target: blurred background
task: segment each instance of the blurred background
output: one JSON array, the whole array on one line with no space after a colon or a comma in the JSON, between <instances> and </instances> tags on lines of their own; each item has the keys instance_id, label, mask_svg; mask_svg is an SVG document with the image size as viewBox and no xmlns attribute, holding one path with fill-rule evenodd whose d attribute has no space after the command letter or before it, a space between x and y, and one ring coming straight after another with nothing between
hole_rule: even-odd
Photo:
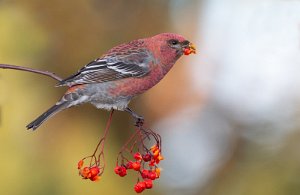
<instances>
[{"instance_id":1,"label":"blurred background","mask_svg":"<svg viewBox=\"0 0 300 195\"><path fill-rule=\"evenodd\" d=\"M162 163L163 170L161 178L154 183L154 188L142 193L156 195L170 194L175 195L248 195L279 195L300 194L300 125L299 121L300 91L300 0L264 0L260 1L208 0L197 1L173 0L114 0L110 1L98 0L49 1L29 0L0 0L0 63L14 64L54 72L63 77L68 76L115 45L135 39L154 35L163 32L175 32L183 35L197 45L198 54L181 58L164 80L152 89L134 100L130 105L134 110L145 117L148 125L160 133L163 139L163 152L165 159ZM46 194L135 194L133 187L137 177L132 173L124 179L116 176L113 171L118 151L133 131L132 120L128 114L120 112L115 113L106 149L107 167L101 181L96 183L83 180L78 176L77 167L78 160L92 152L102 133L108 116L108 112L96 109L90 105L83 105L60 113L45 123L35 132L26 131L25 126L57 101L64 92L66 88L54 88L56 82L49 78L34 74L10 70L0 70L0 167L1 171L0 184L0 194Z\"/></svg>"}]
</instances>

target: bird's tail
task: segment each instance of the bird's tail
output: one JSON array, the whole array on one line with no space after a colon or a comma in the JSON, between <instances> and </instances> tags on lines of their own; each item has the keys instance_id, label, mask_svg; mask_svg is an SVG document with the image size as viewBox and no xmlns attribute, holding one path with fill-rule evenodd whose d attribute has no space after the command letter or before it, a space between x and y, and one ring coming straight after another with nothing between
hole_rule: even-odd
<instances>
[{"instance_id":1,"label":"bird's tail","mask_svg":"<svg viewBox=\"0 0 300 195\"><path fill-rule=\"evenodd\" d=\"M28 130L30 129L34 130L38 128L42 123L57 113L63 110L68 107L67 106L68 102L62 102L64 103L56 104L49 109L44 113L37 118L29 124L26 126Z\"/></svg>"}]
</instances>

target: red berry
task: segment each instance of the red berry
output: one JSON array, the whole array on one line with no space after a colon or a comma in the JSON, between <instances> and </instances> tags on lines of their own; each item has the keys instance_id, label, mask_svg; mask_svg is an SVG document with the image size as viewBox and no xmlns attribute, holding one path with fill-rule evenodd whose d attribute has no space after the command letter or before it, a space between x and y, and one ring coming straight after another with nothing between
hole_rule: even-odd
<instances>
[{"instance_id":1,"label":"red berry","mask_svg":"<svg viewBox=\"0 0 300 195\"><path fill-rule=\"evenodd\" d=\"M115 170L114 168L115 173L122 177L126 176L127 175L127 171L125 167L121 166L116 166Z\"/></svg>"},{"instance_id":2,"label":"red berry","mask_svg":"<svg viewBox=\"0 0 300 195\"><path fill-rule=\"evenodd\" d=\"M134 188L135 192L137 193L141 193L143 191L139 186L135 185Z\"/></svg>"},{"instance_id":3,"label":"red berry","mask_svg":"<svg viewBox=\"0 0 300 195\"><path fill-rule=\"evenodd\" d=\"M119 174L119 172L120 166L116 166L114 170L115 173L118 174Z\"/></svg>"},{"instance_id":4,"label":"red berry","mask_svg":"<svg viewBox=\"0 0 300 195\"><path fill-rule=\"evenodd\" d=\"M159 150L157 150L153 152L153 158L156 159L157 159L160 154Z\"/></svg>"},{"instance_id":5,"label":"red berry","mask_svg":"<svg viewBox=\"0 0 300 195\"><path fill-rule=\"evenodd\" d=\"M138 183L136 184L135 184L134 188L135 192L139 193L143 192L144 189L139 185L139 183Z\"/></svg>"},{"instance_id":6,"label":"red berry","mask_svg":"<svg viewBox=\"0 0 300 195\"><path fill-rule=\"evenodd\" d=\"M119 176L123 177L127 175L127 171L125 167L121 167L121 172L120 170Z\"/></svg>"},{"instance_id":7,"label":"red berry","mask_svg":"<svg viewBox=\"0 0 300 195\"><path fill-rule=\"evenodd\" d=\"M139 182L138 182L141 187L141 188L145 189L146 187L146 183L143 181Z\"/></svg>"},{"instance_id":8,"label":"red berry","mask_svg":"<svg viewBox=\"0 0 300 195\"><path fill-rule=\"evenodd\" d=\"M156 173L151 171L151 172L148 173L148 178L152 180L155 180L156 178Z\"/></svg>"},{"instance_id":9,"label":"red berry","mask_svg":"<svg viewBox=\"0 0 300 195\"><path fill-rule=\"evenodd\" d=\"M98 167L96 166L90 168L91 177L94 177L98 175L100 171Z\"/></svg>"},{"instance_id":10,"label":"red berry","mask_svg":"<svg viewBox=\"0 0 300 195\"><path fill-rule=\"evenodd\" d=\"M83 159L82 161L81 159L78 163L78 169L81 169L84 163Z\"/></svg>"},{"instance_id":11,"label":"red berry","mask_svg":"<svg viewBox=\"0 0 300 195\"><path fill-rule=\"evenodd\" d=\"M80 171L80 175L85 179L90 178L91 174L90 172L90 168L89 167L85 167L81 170Z\"/></svg>"},{"instance_id":12,"label":"red berry","mask_svg":"<svg viewBox=\"0 0 300 195\"><path fill-rule=\"evenodd\" d=\"M149 166L154 166L156 164L156 160L155 159L151 159L150 164L149 162Z\"/></svg>"},{"instance_id":13,"label":"red berry","mask_svg":"<svg viewBox=\"0 0 300 195\"><path fill-rule=\"evenodd\" d=\"M138 152L137 151L134 155L134 158L139 161L140 159L141 161L142 157L140 153Z\"/></svg>"},{"instance_id":14,"label":"red berry","mask_svg":"<svg viewBox=\"0 0 300 195\"><path fill-rule=\"evenodd\" d=\"M151 154L147 153L148 154L143 155L143 159L146 163L147 162L151 160Z\"/></svg>"},{"instance_id":15,"label":"red berry","mask_svg":"<svg viewBox=\"0 0 300 195\"><path fill-rule=\"evenodd\" d=\"M91 181L98 181L100 178L101 177L97 175L95 176L90 178Z\"/></svg>"},{"instance_id":16,"label":"red berry","mask_svg":"<svg viewBox=\"0 0 300 195\"><path fill-rule=\"evenodd\" d=\"M142 182L138 182L134 187L134 190L138 193L140 193L146 189L146 184L143 180Z\"/></svg>"},{"instance_id":17,"label":"red berry","mask_svg":"<svg viewBox=\"0 0 300 195\"><path fill-rule=\"evenodd\" d=\"M149 179L148 179L144 181L146 185L146 189L151 189L153 186L153 181Z\"/></svg>"},{"instance_id":18,"label":"red berry","mask_svg":"<svg viewBox=\"0 0 300 195\"><path fill-rule=\"evenodd\" d=\"M133 169L137 171L140 170L141 165L140 162L133 162L132 165Z\"/></svg>"},{"instance_id":19,"label":"red berry","mask_svg":"<svg viewBox=\"0 0 300 195\"><path fill-rule=\"evenodd\" d=\"M192 53L191 52L190 49L186 48L184 50L184 55L188 55Z\"/></svg>"},{"instance_id":20,"label":"red berry","mask_svg":"<svg viewBox=\"0 0 300 195\"><path fill-rule=\"evenodd\" d=\"M127 169L133 169L133 165L132 167L133 162L132 161L128 161L126 165L125 165Z\"/></svg>"},{"instance_id":21,"label":"red berry","mask_svg":"<svg viewBox=\"0 0 300 195\"><path fill-rule=\"evenodd\" d=\"M148 175L149 171L145 169L141 171L141 174L142 178L148 178Z\"/></svg>"}]
</instances>

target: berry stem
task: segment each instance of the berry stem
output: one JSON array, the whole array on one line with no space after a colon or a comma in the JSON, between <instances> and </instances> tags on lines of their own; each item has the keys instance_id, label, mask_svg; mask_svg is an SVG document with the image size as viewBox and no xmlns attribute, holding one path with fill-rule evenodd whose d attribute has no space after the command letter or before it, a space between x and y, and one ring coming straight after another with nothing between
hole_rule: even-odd
<instances>
[{"instance_id":1,"label":"berry stem","mask_svg":"<svg viewBox=\"0 0 300 195\"><path fill-rule=\"evenodd\" d=\"M95 161L97 166L99 166L102 158L103 165L103 169L105 166L104 149L105 141L107 137L110 127L112 121L112 117L114 112L114 109L112 109L109 116L108 120L106 124L106 128L105 128L103 137L100 139L93 154L89 157L92 157L90 161L90 166L92 166L92 162L94 158ZM96 154L99 149L100 147L100 152L98 156L98 160L96 157Z\"/></svg>"},{"instance_id":2,"label":"berry stem","mask_svg":"<svg viewBox=\"0 0 300 195\"><path fill-rule=\"evenodd\" d=\"M93 167L97 167L99 171L98 176L100 176L103 174L106 164L104 155L104 151L105 141L108 135L108 134L112 120L112 115L113 117L114 110L112 109L109 116L104 132L104 134L99 141L92 155L86 157L81 160L83 161L87 159L90 159L89 168Z\"/></svg>"},{"instance_id":3,"label":"berry stem","mask_svg":"<svg viewBox=\"0 0 300 195\"><path fill-rule=\"evenodd\" d=\"M109 119L108 120L106 124L106 126L103 137L102 137L97 145L97 146L92 156L94 156L99 148L101 143L103 143L101 149L101 153L103 153L104 146L106 138L108 134L112 119L113 113L114 113L114 109L112 109L110 113Z\"/></svg>"}]
</instances>

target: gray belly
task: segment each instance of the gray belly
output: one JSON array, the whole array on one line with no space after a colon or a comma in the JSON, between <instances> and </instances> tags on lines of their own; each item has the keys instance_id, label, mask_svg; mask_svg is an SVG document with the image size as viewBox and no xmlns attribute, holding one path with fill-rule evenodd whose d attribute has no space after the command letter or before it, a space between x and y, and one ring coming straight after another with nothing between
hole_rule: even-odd
<instances>
[{"instance_id":1,"label":"gray belly","mask_svg":"<svg viewBox=\"0 0 300 195\"><path fill-rule=\"evenodd\" d=\"M131 99L132 98L123 98L121 97L117 98L103 97L102 95L101 99L98 95L97 97L93 97L91 102L89 102L98 108L101 109L112 110L110 109L120 110L124 110L128 105Z\"/></svg>"},{"instance_id":2,"label":"gray belly","mask_svg":"<svg viewBox=\"0 0 300 195\"><path fill-rule=\"evenodd\" d=\"M119 110L123 110L127 107L129 103L132 98L131 96L113 95L109 93L109 89L113 86L112 85L111 83L100 83L98 84L91 84L91 85L89 89L90 98L91 96L90 103L92 104L96 107L100 109L104 109L109 110L114 109Z\"/></svg>"}]
</instances>

